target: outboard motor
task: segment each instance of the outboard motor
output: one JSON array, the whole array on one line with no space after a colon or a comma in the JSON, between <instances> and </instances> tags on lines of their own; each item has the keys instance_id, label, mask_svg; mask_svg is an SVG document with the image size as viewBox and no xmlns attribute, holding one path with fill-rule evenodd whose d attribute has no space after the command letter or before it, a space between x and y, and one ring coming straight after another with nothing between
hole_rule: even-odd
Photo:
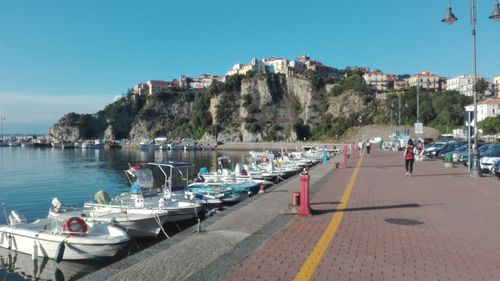
<instances>
[{"instance_id":1,"label":"outboard motor","mask_svg":"<svg viewBox=\"0 0 500 281\"><path fill-rule=\"evenodd\" d=\"M51 203L53 207L56 212L60 211L61 209L64 205L64 203L57 198L59 197L54 197L51 202Z\"/></svg>"},{"instance_id":2,"label":"outboard motor","mask_svg":"<svg viewBox=\"0 0 500 281\"><path fill-rule=\"evenodd\" d=\"M10 225L25 224L27 221L25 216L21 214L17 213L17 212L12 210L8 217L9 223Z\"/></svg>"}]
</instances>

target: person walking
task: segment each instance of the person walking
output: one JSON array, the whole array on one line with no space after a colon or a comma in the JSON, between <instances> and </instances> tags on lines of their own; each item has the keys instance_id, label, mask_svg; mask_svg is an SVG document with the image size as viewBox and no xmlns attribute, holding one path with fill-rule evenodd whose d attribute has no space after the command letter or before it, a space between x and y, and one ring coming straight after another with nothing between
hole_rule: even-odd
<instances>
[{"instance_id":1,"label":"person walking","mask_svg":"<svg viewBox=\"0 0 500 281\"><path fill-rule=\"evenodd\" d=\"M371 144L369 141L366 143L366 152L368 156L370 154Z\"/></svg>"},{"instance_id":2,"label":"person walking","mask_svg":"<svg viewBox=\"0 0 500 281\"><path fill-rule=\"evenodd\" d=\"M413 143L412 139L409 139L407 145L405 146L403 158L405 160L406 176L412 176L414 160L415 160L415 156L417 152L416 150L417 150Z\"/></svg>"}]
</instances>

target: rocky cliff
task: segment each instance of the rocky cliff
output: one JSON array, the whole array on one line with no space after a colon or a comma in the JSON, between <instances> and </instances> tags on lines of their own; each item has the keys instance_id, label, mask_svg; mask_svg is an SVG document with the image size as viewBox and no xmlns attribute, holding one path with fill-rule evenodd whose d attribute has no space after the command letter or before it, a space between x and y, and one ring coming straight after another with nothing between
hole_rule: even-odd
<instances>
[{"instance_id":1,"label":"rocky cliff","mask_svg":"<svg viewBox=\"0 0 500 281\"><path fill-rule=\"evenodd\" d=\"M82 114L70 113L64 116L49 129L49 137L64 141L73 141L96 138L108 140L125 138L134 140L147 139L163 136L171 138L191 136L208 140L235 141L287 140L292 141L298 139L309 138L315 134L325 133L335 127L335 122L354 122L346 120L346 116L370 116L370 104L362 93L347 91L341 95L333 97L326 92L328 85L314 83L310 77L302 76L267 75L231 76L223 83L216 83L202 92L182 91L173 91L146 97L128 94L96 114Z\"/></svg>"}]
</instances>

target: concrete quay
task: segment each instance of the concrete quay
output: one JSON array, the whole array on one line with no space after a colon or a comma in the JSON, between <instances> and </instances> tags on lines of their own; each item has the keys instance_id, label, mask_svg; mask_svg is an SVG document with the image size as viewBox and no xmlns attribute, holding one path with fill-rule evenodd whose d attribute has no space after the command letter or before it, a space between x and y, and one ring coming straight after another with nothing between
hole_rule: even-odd
<instances>
[{"instance_id":1,"label":"concrete quay","mask_svg":"<svg viewBox=\"0 0 500 281\"><path fill-rule=\"evenodd\" d=\"M338 158L310 169L312 215L307 217L297 216L294 207L290 206L292 193L299 191L299 176L292 178L271 188L264 194L255 196L202 222L200 234L195 226L185 231L125 259L84 277L83 280L341 280L500 280L500 246L498 242L500 203L500 182L496 177L471 178L464 167L445 168L441 161L428 161L416 162L412 178L405 176L402 152L385 152L373 146L371 155L361 156L357 153L349 160L347 169L334 169L333 162L342 162Z\"/></svg>"}]
</instances>

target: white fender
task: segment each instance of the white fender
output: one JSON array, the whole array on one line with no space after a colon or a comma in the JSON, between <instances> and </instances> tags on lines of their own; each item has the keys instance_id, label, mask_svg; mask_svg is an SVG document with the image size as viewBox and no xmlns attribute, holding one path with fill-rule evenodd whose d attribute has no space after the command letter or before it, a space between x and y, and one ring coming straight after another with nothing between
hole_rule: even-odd
<instances>
[{"instance_id":1,"label":"white fender","mask_svg":"<svg viewBox=\"0 0 500 281\"><path fill-rule=\"evenodd\" d=\"M0 245L3 245L4 237L4 232L1 232L0 239Z\"/></svg>"}]
</instances>

